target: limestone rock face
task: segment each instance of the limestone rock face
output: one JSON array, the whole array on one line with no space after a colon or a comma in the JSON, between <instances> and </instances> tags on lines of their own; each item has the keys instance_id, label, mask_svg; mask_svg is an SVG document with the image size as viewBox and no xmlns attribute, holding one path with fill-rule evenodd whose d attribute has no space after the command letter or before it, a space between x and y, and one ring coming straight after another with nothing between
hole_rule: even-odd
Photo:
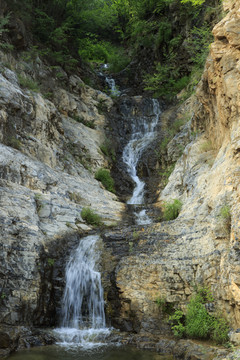
<instances>
[{"instance_id":1,"label":"limestone rock face","mask_svg":"<svg viewBox=\"0 0 240 360\"><path fill-rule=\"evenodd\" d=\"M240 265L239 253L240 247L239 219L240 219L239 184L240 168L239 147L240 75L239 51L240 47L240 3L227 1L224 6L229 10L227 15L213 30L215 40L211 47L210 53L201 82L198 86L192 121L192 130L203 132L189 143L178 161L166 187L159 195L159 205L178 198L183 204L179 217L175 220L154 225L144 230L145 234L133 253L127 258L122 259L117 269L117 283L123 300L129 304L128 312L135 311L135 315L141 320L141 331L161 332L161 317L156 306L156 299L161 298L168 303L180 305L184 311L195 286L210 287L215 297L215 310L221 313L235 329L240 327L240 279L239 275ZM170 144L168 154L175 159L175 155ZM227 209L227 214L223 215L223 208ZM177 136L173 142L177 144Z\"/></svg>"},{"instance_id":2,"label":"limestone rock face","mask_svg":"<svg viewBox=\"0 0 240 360\"><path fill-rule=\"evenodd\" d=\"M98 112L99 102L105 104L106 110L112 106L112 100L104 94L85 85L77 75L68 78L66 74L64 89L56 81L51 101L46 99L43 94L24 89L20 84L23 78L42 78L47 81L51 77L54 84L54 74L37 58L31 65L17 61L9 55L1 54L0 75L0 222L0 322L11 325L32 323L33 312L38 307L41 278L40 274L41 266L40 256L43 249L47 249L50 242L59 237L66 237L73 232L82 232L90 229L80 216L83 207L90 207L98 213L106 224L119 221L124 208L115 195L105 190L101 184L93 177L97 168L109 166L99 147L105 141L104 128L106 124L106 116ZM86 127L83 120L94 122L94 128ZM21 77L16 75L16 67L20 71ZM9 63L9 69L3 64Z\"/></svg>"}]
</instances>

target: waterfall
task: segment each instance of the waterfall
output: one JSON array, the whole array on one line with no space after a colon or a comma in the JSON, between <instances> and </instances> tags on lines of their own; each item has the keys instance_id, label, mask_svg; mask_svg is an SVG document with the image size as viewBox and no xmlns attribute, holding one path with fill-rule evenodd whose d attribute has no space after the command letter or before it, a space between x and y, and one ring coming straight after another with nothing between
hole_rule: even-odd
<instances>
[{"instance_id":1,"label":"waterfall","mask_svg":"<svg viewBox=\"0 0 240 360\"><path fill-rule=\"evenodd\" d=\"M99 238L99 235L91 235L81 239L78 248L71 253L69 260L66 266L65 278L66 282L63 299L62 308L62 328L55 330L60 336L61 344L75 344L86 347L99 345L99 336L109 334L109 329L106 328L105 319L104 306L103 289L101 283L101 275L96 268L100 257L100 253L97 247Z\"/></svg>"},{"instance_id":2,"label":"waterfall","mask_svg":"<svg viewBox=\"0 0 240 360\"><path fill-rule=\"evenodd\" d=\"M144 191L145 183L141 180L137 174L137 166L140 159L144 151L150 144L154 140L155 136L155 129L159 119L161 113L159 104L156 99L152 99L152 115L149 121L149 116L144 116L134 117L130 118L131 126L131 136L130 140L124 148L122 158L127 167L127 171L135 183L136 184L133 193L132 197L128 200L127 204L138 205L143 204L144 198ZM147 215L145 210L141 210L137 215L137 224L147 224L151 222Z\"/></svg>"},{"instance_id":3,"label":"waterfall","mask_svg":"<svg viewBox=\"0 0 240 360\"><path fill-rule=\"evenodd\" d=\"M120 95L121 93L118 89L116 85L115 81L112 77L108 76L107 76L100 71L99 70L98 75L103 78L106 83L109 89L110 93L110 95L115 96L115 97ZM109 65L107 64L103 64L101 68L105 70L109 68Z\"/></svg>"},{"instance_id":4,"label":"waterfall","mask_svg":"<svg viewBox=\"0 0 240 360\"><path fill-rule=\"evenodd\" d=\"M114 79L109 77L105 77L107 78L105 80L107 84L110 89L110 91L111 95L115 96L119 96L121 92L117 89L116 84Z\"/></svg>"}]
</instances>

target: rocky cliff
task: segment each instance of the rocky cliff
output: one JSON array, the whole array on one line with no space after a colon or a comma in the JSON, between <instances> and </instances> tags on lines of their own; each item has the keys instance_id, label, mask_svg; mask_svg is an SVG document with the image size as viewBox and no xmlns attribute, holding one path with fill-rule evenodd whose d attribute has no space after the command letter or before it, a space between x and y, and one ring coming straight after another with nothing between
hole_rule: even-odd
<instances>
[{"instance_id":1,"label":"rocky cliff","mask_svg":"<svg viewBox=\"0 0 240 360\"><path fill-rule=\"evenodd\" d=\"M235 2L226 1L224 5L228 15L213 29L214 39L201 82L198 87L191 111L192 120L189 138L193 136L194 140L189 143L178 161L166 187L161 192L158 200L160 205L165 201L180 199L184 205L179 216L175 221L159 223L138 232L138 246L133 242L133 250L129 257L121 260L117 269L117 284L120 289L122 299L130 301L128 315L132 310L140 322L141 331L159 332L164 331L165 326L156 303L156 298L162 298L166 303L179 306L184 310L188 301L196 286L205 286L211 289L216 300L214 311L219 311L230 323L232 328L237 329L240 325L239 308L240 290L239 267L239 219L240 215L239 196L239 86L240 80L239 59L240 5ZM169 157L174 156L174 149L181 136L177 135L168 146ZM181 134L187 133L185 127ZM122 315L128 317L127 312Z\"/></svg>"},{"instance_id":2,"label":"rocky cliff","mask_svg":"<svg viewBox=\"0 0 240 360\"><path fill-rule=\"evenodd\" d=\"M88 86L76 75L67 75L60 67L57 71L44 64L38 57L26 61L1 52L0 95L0 179L1 203L0 212L1 234L0 299L1 303L0 318L1 323L16 325L32 321L33 312L36 308L39 297L41 279L39 259L41 253L54 239L67 238L72 232L81 233L90 228L81 217L82 207L90 207L100 215L105 224L110 225L120 220L124 206L113 193L106 191L100 182L94 179L96 168L108 167L108 162L100 149L105 140L105 133L104 129L107 125L107 117L101 112L104 104L105 114L112 105L112 99L103 93ZM32 83L43 82L52 82L51 102L46 94L30 90ZM91 123L91 127L85 125Z\"/></svg>"},{"instance_id":3,"label":"rocky cliff","mask_svg":"<svg viewBox=\"0 0 240 360\"><path fill-rule=\"evenodd\" d=\"M178 199L184 203L179 217L175 220L142 227L105 231L102 237L105 254L102 261L103 277L108 314L113 324L123 330L144 334L149 333L162 336L170 333L169 327L164 321L164 317L156 303L156 298L163 299L167 306L178 306L184 310L197 285L211 288L215 298L214 304L209 304L209 308L222 314L230 323L233 329L240 327L239 228L240 207L239 203L239 177L240 173L239 150L239 137L240 29L240 5L231 1L224 1L227 16L213 29L214 39L203 75L195 96L186 106L191 114L191 122L168 144L168 161L176 161L177 143L190 141L178 161L166 187L155 190L159 193L156 207L160 207L165 200ZM0 323L11 325L46 325L47 319L54 326L56 308L54 301L61 301L63 257L76 245L83 231L91 230L81 218L81 208L89 206L97 211L107 225L119 221L125 208L115 195L106 191L94 177L95 170L100 167L108 167L107 161L100 149L105 140L104 133L108 125L107 118L113 102L107 95L84 84L78 75L69 76L61 69L50 69L38 58L27 62L2 53L0 81L1 151L0 157L1 213ZM22 78L53 82L50 96L28 90L23 85ZM92 129L86 123L95 124ZM105 115L101 114L104 103ZM53 288L56 296L51 298ZM55 257L58 261L53 268Z\"/></svg>"}]
</instances>

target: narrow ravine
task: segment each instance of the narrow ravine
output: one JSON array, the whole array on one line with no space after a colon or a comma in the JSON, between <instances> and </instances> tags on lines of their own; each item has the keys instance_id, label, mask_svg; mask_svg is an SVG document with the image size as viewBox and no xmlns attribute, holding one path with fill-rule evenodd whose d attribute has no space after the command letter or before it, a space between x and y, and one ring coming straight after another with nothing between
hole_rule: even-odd
<instances>
[{"instance_id":1,"label":"narrow ravine","mask_svg":"<svg viewBox=\"0 0 240 360\"><path fill-rule=\"evenodd\" d=\"M103 288L101 282L101 275L98 268L101 255L98 244L100 240L100 236L96 234L82 238L76 250L73 250L66 265L65 274L65 286L62 303L60 326L55 332L59 338L58 344L62 346L79 346L84 349L87 349L104 345L111 331L106 325L104 309L104 299ZM132 108L127 100L122 106L126 109L126 117L123 116L127 122L130 130L127 143L123 148L122 155L122 161L128 174L135 185L131 197L127 200L127 204L133 208L134 223L138 225L146 225L152 222L144 207L145 203L145 183L140 177L138 173L138 164L144 152L149 147L156 136L156 130L160 117L161 112L158 100L139 97L134 96ZM110 92L113 96L121 97L121 92L117 89L114 78L100 74L100 76L104 76ZM134 106L139 103L141 110L135 113Z\"/></svg>"},{"instance_id":2,"label":"narrow ravine","mask_svg":"<svg viewBox=\"0 0 240 360\"><path fill-rule=\"evenodd\" d=\"M145 207L147 191L145 181L139 174L138 166L145 152L151 147L151 143L156 139L157 133L157 126L159 125L161 112L160 105L157 99L154 99L142 96L128 96L124 90L120 91L116 83L114 78L106 73L100 72L97 74L102 78L103 78L109 90L109 92L116 100L119 105L122 119L121 124L124 133L126 134L122 136L121 142L125 144L123 145L121 159L119 159L123 164L126 172L134 185L132 193L126 201L128 208L133 216L132 223L139 225L145 225L149 224L153 221L147 214L146 207ZM104 64L102 67L104 70L108 69L108 65Z\"/></svg>"}]
</instances>

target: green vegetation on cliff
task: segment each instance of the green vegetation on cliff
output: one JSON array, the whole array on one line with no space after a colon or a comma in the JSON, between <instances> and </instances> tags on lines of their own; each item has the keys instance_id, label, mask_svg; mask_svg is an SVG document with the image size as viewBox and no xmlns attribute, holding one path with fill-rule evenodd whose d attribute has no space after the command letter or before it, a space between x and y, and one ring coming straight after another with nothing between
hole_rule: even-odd
<instances>
[{"instance_id":1,"label":"green vegetation on cliff","mask_svg":"<svg viewBox=\"0 0 240 360\"><path fill-rule=\"evenodd\" d=\"M99 168L95 174L95 179L99 180L107 190L113 193L115 193L114 185L114 181L112 177L111 176L110 171L108 169L100 168L100 170Z\"/></svg>"},{"instance_id":2,"label":"green vegetation on cliff","mask_svg":"<svg viewBox=\"0 0 240 360\"><path fill-rule=\"evenodd\" d=\"M228 337L229 327L226 321L220 316L216 313L210 314L208 310L208 307L214 306L214 299L212 293L206 288L199 288L195 294L191 298L187 306L187 310L185 315L181 310L177 309L169 318L169 319L172 324L172 329L174 333L177 337L181 337L185 336L190 338L201 339L206 339L211 338L218 343L225 343L228 341Z\"/></svg>"},{"instance_id":3,"label":"green vegetation on cliff","mask_svg":"<svg viewBox=\"0 0 240 360\"><path fill-rule=\"evenodd\" d=\"M211 0L207 2L203 0L62 0L45 1L41 0L24 0L20 3L12 0L6 0L8 6L4 14L6 21L2 21L2 31L6 30L10 14L21 18L34 37L33 43L38 49L39 54L46 57L52 63L61 65L66 70L73 70L79 62L109 62L111 71L119 71L127 66L133 60L139 64L138 68L141 87L167 99L171 99L180 91L187 86L190 93L198 81L206 58L211 40L211 28L221 12L220 0ZM128 76L132 74L131 67Z\"/></svg>"}]
</instances>

